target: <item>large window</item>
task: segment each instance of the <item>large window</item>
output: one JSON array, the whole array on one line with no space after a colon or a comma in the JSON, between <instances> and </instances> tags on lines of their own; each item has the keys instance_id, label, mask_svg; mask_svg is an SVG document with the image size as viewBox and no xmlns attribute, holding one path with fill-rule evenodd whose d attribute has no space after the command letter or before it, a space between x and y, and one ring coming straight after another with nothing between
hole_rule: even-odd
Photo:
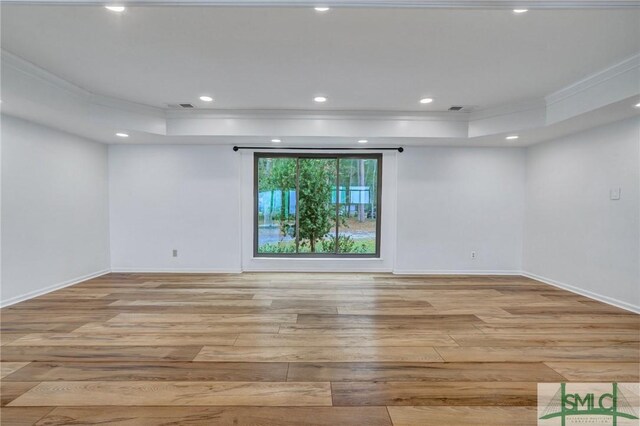
<instances>
[{"instance_id":1,"label":"large window","mask_svg":"<svg viewBox=\"0 0 640 426\"><path fill-rule=\"evenodd\" d=\"M306 256L329 257L343 256L362 257L378 257L380 244L380 224L381 176L382 156L378 154L369 155L277 154L255 153L255 234L254 251L255 256Z\"/></svg>"}]
</instances>

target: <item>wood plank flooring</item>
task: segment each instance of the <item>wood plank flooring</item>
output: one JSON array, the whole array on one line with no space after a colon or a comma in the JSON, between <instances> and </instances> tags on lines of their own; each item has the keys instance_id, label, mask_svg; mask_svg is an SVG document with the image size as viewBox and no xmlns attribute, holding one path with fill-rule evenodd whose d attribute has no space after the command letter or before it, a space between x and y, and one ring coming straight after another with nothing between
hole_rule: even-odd
<instances>
[{"instance_id":1,"label":"wood plank flooring","mask_svg":"<svg viewBox=\"0 0 640 426\"><path fill-rule=\"evenodd\" d=\"M466 425L536 425L536 387L538 382L636 382L640 380L640 316L522 277L408 277L385 274L109 274L0 310L0 424L7 425L121 424L128 425L200 424L207 425Z\"/></svg>"}]
</instances>

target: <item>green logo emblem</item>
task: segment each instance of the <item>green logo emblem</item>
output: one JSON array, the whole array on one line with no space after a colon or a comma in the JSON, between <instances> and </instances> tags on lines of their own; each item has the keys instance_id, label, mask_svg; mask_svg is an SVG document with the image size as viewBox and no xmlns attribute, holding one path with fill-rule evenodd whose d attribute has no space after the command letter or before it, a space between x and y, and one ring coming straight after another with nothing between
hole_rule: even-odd
<instances>
[{"instance_id":1,"label":"green logo emblem","mask_svg":"<svg viewBox=\"0 0 640 426\"><path fill-rule=\"evenodd\" d=\"M619 419L626 419L635 420L639 419L635 406L638 396L615 383L610 384L608 389L603 389L601 384L592 384L591 390L582 390L590 388L589 384L578 384L578 391L568 392L566 383L562 383L541 413L540 420L559 418L562 426L566 425L567 418L574 416L604 416L608 417L612 425L617 426Z\"/></svg>"}]
</instances>

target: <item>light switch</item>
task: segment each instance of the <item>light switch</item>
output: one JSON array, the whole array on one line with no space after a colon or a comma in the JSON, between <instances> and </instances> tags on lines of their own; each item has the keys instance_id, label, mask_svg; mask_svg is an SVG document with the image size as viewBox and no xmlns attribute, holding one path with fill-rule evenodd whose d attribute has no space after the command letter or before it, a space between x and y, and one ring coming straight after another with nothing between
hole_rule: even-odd
<instances>
[{"instance_id":1,"label":"light switch","mask_svg":"<svg viewBox=\"0 0 640 426\"><path fill-rule=\"evenodd\" d=\"M611 188L610 191L610 200L620 200L621 196L621 188Z\"/></svg>"}]
</instances>

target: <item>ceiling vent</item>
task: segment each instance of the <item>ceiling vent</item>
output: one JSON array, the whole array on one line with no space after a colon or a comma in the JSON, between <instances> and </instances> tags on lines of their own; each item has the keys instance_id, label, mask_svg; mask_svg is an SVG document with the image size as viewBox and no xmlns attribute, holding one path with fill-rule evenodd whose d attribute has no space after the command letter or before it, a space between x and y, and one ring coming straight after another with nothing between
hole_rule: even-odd
<instances>
[{"instance_id":1,"label":"ceiling vent","mask_svg":"<svg viewBox=\"0 0 640 426\"><path fill-rule=\"evenodd\" d=\"M178 104L168 104L166 105L170 108L176 108L181 109L183 108L188 109L195 108L193 104L187 103L180 103Z\"/></svg>"},{"instance_id":2,"label":"ceiling vent","mask_svg":"<svg viewBox=\"0 0 640 426\"><path fill-rule=\"evenodd\" d=\"M451 106L449 109L449 111L461 111L463 108L463 106Z\"/></svg>"}]
</instances>

